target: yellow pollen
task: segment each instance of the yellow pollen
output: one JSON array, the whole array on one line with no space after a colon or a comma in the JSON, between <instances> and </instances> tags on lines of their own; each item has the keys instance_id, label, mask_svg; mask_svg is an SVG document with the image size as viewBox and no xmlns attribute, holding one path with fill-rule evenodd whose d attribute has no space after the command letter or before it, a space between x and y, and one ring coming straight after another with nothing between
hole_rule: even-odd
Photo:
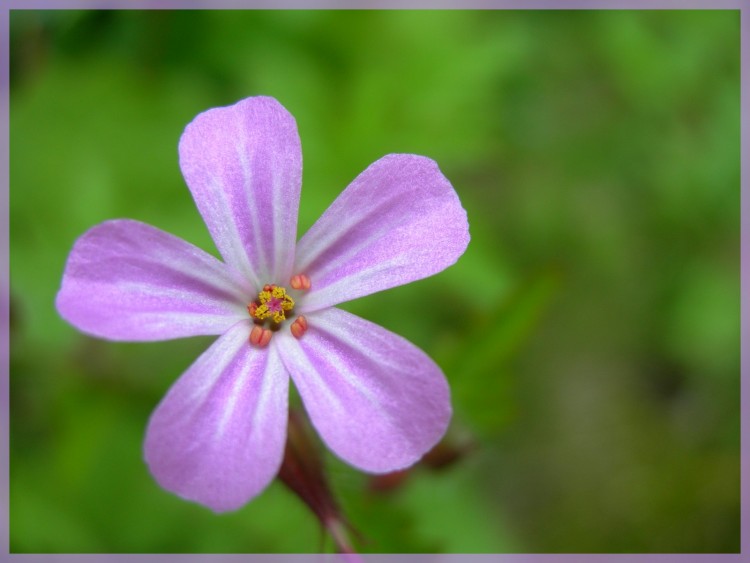
<instances>
[{"instance_id":1,"label":"yellow pollen","mask_svg":"<svg viewBox=\"0 0 750 563\"><path fill-rule=\"evenodd\" d=\"M295 304L293 299L286 293L286 289L282 287L273 285L266 285L258 294L258 299L247 307L250 314L254 319L262 321L270 318L275 323L280 323L286 319L286 313L292 310Z\"/></svg>"}]
</instances>

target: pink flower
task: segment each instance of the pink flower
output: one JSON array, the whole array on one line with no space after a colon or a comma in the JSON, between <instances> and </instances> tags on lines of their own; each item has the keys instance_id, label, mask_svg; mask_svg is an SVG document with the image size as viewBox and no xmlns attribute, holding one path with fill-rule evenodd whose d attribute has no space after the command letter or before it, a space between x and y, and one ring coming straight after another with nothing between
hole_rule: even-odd
<instances>
[{"instance_id":1,"label":"pink flower","mask_svg":"<svg viewBox=\"0 0 750 563\"><path fill-rule=\"evenodd\" d=\"M77 240L68 259L56 303L60 315L83 332L109 340L148 341L202 335L221 335L173 385L151 416L145 437L144 458L161 487L220 512L237 509L263 490L276 475L282 460L286 435L289 377L293 380L315 428L332 451L355 468L374 473L391 472L413 464L443 436L451 416L449 387L440 369L425 353L394 333L334 306L352 299L433 275L455 262L466 249L469 240L467 216L455 192L434 161L421 156L394 153L381 158L359 175L295 245L302 170L301 145L294 118L273 98L255 97L199 114L186 128L179 143L180 168L224 262L172 235L141 222L125 219L111 220L94 227Z\"/></svg>"}]
</instances>

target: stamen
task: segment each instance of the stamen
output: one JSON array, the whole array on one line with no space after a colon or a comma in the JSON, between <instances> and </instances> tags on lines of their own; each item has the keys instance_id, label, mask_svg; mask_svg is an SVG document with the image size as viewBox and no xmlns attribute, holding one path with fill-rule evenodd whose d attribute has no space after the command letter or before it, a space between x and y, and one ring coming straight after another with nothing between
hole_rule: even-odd
<instances>
[{"instance_id":1,"label":"stamen","mask_svg":"<svg viewBox=\"0 0 750 563\"><path fill-rule=\"evenodd\" d=\"M292 277L290 281L290 285L293 289L298 290L309 290L311 286L311 282L308 276L304 274L297 274Z\"/></svg>"},{"instance_id":2,"label":"stamen","mask_svg":"<svg viewBox=\"0 0 750 563\"><path fill-rule=\"evenodd\" d=\"M250 343L260 348L267 346L270 341L272 334L271 330L255 325L251 331L249 339Z\"/></svg>"},{"instance_id":3,"label":"stamen","mask_svg":"<svg viewBox=\"0 0 750 563\"><path fill-rule=\"evenodd\" d=\"M251 317L255 318L256 316L256 312L258 305L257 303L253 302L247 306L248 313L249 313Z\"/></svg>"},{"instance_id":4,"label":"stamen","mask_svg":"<svg viewBox=\"0 0 750 563\"><path fill-rule=\"evenodd\" d=\"M257 298L247 305L247 310L254 324L249 337L250 343L261 348L267 346L274 332L278 331L285 320L293 314L295 303L291 296L287 295L286 288L267 283L258 294Z\"/></svg>"},{"instance_id":5,"label":"stamen","mask_svg":"<svg viewBox=\"0 0 750 563\"><path fill-rule=\"evenodd\" d=\"M276 323L280 323L286 319L286 312L291 311L294 307L294 301L290 296L286 294L286 290L282 287L266 284L263 289L258 295L258 299L254 302L248 305L248 312L253 318L261 321L270 318Z\"/></svg>"},{"instance_id":6,"label":"stamen","mask_svg":"<svg viewBox=\"0 0 750 563\"><path fill-rule=\"evenodd\" d=\"M305 316L298 316L292 324L290 328L292 333L295 338L299 339L303 336L307 329L308 325Z\"/></svg>"}]
</instances>

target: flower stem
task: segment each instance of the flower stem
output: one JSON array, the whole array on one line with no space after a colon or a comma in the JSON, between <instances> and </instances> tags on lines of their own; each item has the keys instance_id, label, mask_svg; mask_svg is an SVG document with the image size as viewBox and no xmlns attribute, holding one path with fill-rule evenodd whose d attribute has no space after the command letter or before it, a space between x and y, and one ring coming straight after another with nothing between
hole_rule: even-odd
<instances>
[{"instance_id":1,"label":"flower stem","mask_svg":"<svg viewBox=\"0 0 750 563\"><path fill-rule=\"evenodd\" d=\"M282 464L277 477L307 505L316 516L335 543L337 552L347 555L356 555L348 532L355 532L341 511L330 489L318 449L311 436L301 413L290 409L286 448ZM347 561L358 563L362 561L359 557L352 558L346 557Z\"/></svg>"}]
</instances>

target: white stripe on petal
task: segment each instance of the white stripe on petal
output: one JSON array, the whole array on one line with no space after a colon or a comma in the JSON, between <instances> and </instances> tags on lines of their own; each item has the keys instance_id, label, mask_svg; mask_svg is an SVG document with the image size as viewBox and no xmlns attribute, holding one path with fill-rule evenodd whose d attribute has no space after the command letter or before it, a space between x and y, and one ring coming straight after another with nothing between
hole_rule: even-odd
<instances>
[{"instance_id":1,"label":"white stripe on petal","mask_svg":"<svg viewBox=\"0 0 750 563\"><path fill-rule=\"evenodd\" d=\"M469 236L466 215L453 188L432 160L415 155L389 155L372 164L349 185L298 243L295 272L308 275L313 285L305 301L305 311L313 311L432 275L454 263L467 247Z\"/></svg>"},{"instance_id":2,"label":"white stripe on petal","mask_svg":"<svg viewBox=\"0 0 750 563\"><path fill-rule=\"evenodd\" d=\"M277 473L282 460L286 434L288 389L288 377L275 352L270 349L259 349L250 345L246 339L251 326L250 320L235 325L196 360L172 387L153 413L148 426L144 448L145 458L153 475L162 487L184 498L198 502L218 512L237 509L263 490Z\"/></svg>"},{"instance_id":3,"label":"white stripe on petal","mask_svg":"<svg viewBox=\"0 0 750 563\"><path fill-rule=\"evenodd\" d=\"M450 395L447 383L439 368L420 350L404 339L376 325L338 309L332 308L307 315L308 329L298 341L284 330L274 336L284 364L294 381L313 424L329 447L344 460L358 468L377 473L397 470L414 463L436 443L444 433L451 416Z\"/></svg>"},{"instance_id":4,"label":"white stripe on petal","mask_svg":"<svg viewBox=\"0 0 750 563\"><path fill-rule=\"evenodd\" d=\"M227 263L241 271L257 290L265 283L281 283L280 275L289 276L294 253L302 164L300 141L294 119L276 100L266 97L252 97L231 106L211 109L197 116L186 128L180 140L180 167L198 208L219 251Z\"/></svg>"},{"instance_id":5,"label":"white stripe on petal","mask_svg":"<svg viewBox=\"0 0 750 563\"><path fill-rule=\"evenodd\" d=\"M247 283L238 273L205 252L176 237L149 225L131 220L112 220L92 228L77 240L68 259L56 303L60 315L80 330L104 338L115 340L158 340L205 334L220 334L237 321L246 317Z\"/></svg>"}]
</instances>

